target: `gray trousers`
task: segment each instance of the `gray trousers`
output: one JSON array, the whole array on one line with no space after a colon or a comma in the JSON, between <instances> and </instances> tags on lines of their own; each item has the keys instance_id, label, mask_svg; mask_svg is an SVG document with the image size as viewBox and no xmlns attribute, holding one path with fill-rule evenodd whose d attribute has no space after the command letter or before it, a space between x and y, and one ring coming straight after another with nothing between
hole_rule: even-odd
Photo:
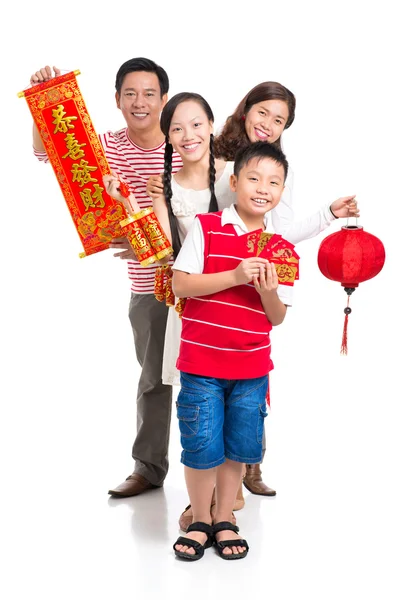
<instances>
[{"instance_id":1,"label":"gray trousers","mask_svg":"<svg viewBox=\"0 0 400 600\"><path fill-rule=\"evenodd\" d=\"M132 456L135 461L135 472L143 476L154 485L161 486L166 476L168 469L168 453L172 400L172 386L162 384L162 363L168 308L165 304L157 301L153 294L138 294L132 293L129 308L129 316L133 332L137 359L142 369L137 390L137 433L132 450Z\"/></svg>"}]
</instances>

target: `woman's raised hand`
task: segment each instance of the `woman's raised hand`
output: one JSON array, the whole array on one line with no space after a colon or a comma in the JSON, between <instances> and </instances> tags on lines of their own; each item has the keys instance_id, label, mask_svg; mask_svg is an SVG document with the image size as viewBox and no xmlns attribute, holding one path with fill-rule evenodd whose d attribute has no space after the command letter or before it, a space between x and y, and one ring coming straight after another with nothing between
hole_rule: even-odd
<instances>
[{"instance_id":1,"label":"woman's raised hand","mask_svg":"<svg viewBox=\"0 0 400 600\"><path fill-rule=\"evenodd\" d=\"M356 218L360 216L360 211L356 200L355 199L355 195L350 196L342 197L334 201L330 206L332 212L336 218L345 218L356 217Z\"/></svg>"}]
</instances>

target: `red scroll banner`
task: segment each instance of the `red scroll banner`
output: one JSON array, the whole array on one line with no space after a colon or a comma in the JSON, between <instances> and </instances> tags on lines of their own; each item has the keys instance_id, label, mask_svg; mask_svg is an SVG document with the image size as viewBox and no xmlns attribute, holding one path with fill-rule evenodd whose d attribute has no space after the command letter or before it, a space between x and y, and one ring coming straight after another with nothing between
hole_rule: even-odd
<instances>
[{"instance_id":1,"label":"red scroll banner","mask_svg":"<svg viewBox=\"0 0 400 600\"><path fill-rule=\"evenodd\" d=\"M83 257L109 248L110 240L120 235L120 222L128 216L122 204L111 197L105 192L102 176L111 172L98 137L94 129L75 76L81 72L74 71L34 86L17 95L25 97L62 191L84 249L79 256Z\"/></svg>"}]
</instances>

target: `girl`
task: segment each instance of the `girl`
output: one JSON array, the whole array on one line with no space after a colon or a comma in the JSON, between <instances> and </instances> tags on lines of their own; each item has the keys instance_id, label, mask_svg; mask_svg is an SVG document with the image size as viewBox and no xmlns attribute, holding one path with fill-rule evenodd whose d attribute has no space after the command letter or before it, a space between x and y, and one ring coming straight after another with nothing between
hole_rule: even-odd
<instances>
[{"instance_id":1,"label":"girl","mask_svg":"<svg viewBox=\"0 0 400 600\"><path fill-rule=\"evenodd\" d=\"M161 129L166 138L164 176L157 194L152 193L153 207L162 227L172 243L176 257L188 231L197 214L217 211L234 204L235 194L230 190L229 181L232 170L232 164L214 157L214 140L213 131L214 115L209 105L203 97L194 93L180 93L171 98L163 109L160 122ZM181 329L181 322L176 311L170 310L168 317L163 362L163 383L180 385L179 373L175 366L178 355ZM129 212L136 212L136 205L133 193L126 200L118 193L119 181L115 176L104 176L108 194L123 202ZM185 531L192 521L192 513L189 505L181 515L180 526ZM174 150L181 156L183 165L179 172L172 175L172 158ZM244 501L241 493L236 508L242 508ZM235 524L235 518L232 513L231 519ZM215 505L214 499L211 504Z\"/></svg>"}]
</instances>

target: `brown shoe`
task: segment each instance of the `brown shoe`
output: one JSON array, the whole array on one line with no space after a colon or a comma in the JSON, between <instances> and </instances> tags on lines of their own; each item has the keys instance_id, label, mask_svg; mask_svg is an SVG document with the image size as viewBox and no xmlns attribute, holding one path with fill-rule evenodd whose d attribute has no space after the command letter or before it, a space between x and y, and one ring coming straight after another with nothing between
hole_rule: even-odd
<instances>
[{"instance_id":1,"label":"brown shoe","mask_svg":"<svg viewBox=\"0 0 400 600\"><path fill-rule=\"evenodd\" d=\"M246 474L243 480L244 486L253 494L267 496L276 496L276 491L268 487L262 480L260 464L246 464Z\"/></svg>"},{"instance_id":2,"label":"brown shoe","mask_svg":"<svg viewBox=\"0 0 400 600\"><path fill-rule=\"evenodd\" d=\"M121 484L114 489L109 490L108 493L113 497L129 497L133 496L138 495L146 491L159 487L152 484L149 481L139 474L133 473Z\"/></svg>"},{"instance_id":3,"label":"brown shoe","mask_svg":"<svg viewBox=\"0 0 400 600\"><path fill-rule=\"evenodd\" d=\"M179 519L179 527L182 531L186 532L188 527L193 521L193 513L190 503L185 509L181 515ZM213 501L211 505L211 514L214 519L213 509L215 506L215 497L213 494ZM231 518L232 525L236 525L236 519L234 514L232 512Z\"/></svg>"}]
</instances>

